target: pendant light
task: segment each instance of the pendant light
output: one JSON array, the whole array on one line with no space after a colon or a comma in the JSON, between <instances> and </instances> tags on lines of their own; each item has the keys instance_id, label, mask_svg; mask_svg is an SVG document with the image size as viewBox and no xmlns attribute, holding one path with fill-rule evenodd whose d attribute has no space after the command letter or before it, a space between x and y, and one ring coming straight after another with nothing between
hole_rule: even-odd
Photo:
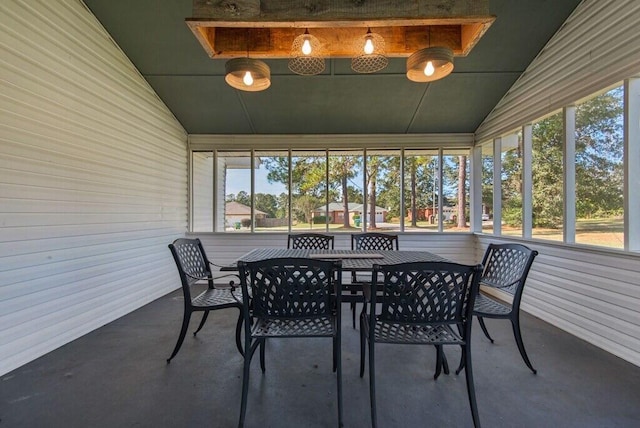
<instances>
[{"instance_id":1,"label":"pendant light","mask_svg":"<svg viewBox=\"0 0 640 428\"><path fill-rule=\"evenodd\" d=\"M376 33L372 33L370 27L363 37L357 39L354 47L357 55L352 58L351 65L352 70L361 73L373 73L384 69L388 64L388 59L385 54L385 43L383 37Z\"/></svg>"},{"instance_id":2,"label":"pendant light","mask_svg":"<svg viewBox=\"0 0 640 428\"><path fill-rule=\"evenodd\" d=\"M240 90L253 92L265 90L271 85L270 74L270 69L268 65L262 61L256 59L246 58L235 58L228 61L225 66L226 72L225 81L232 87Z\"/></svg>"},{"instance_id":3,"label":"pendant light","mask_svg":"<svg viewBox=\"0 0 640 428\"><path fill-rule=\"evenodd\" d=\"M454 69L453 60L453 52L450 48L441 46L431 47L431 27L429 27L429 47L417 51L408 57L406 66L408 70L406 74L408 79L415 82L431 82L445 77L451 73Z\"/></svg>"},{"instance_id":4,"label":"pendant light","mask_svg":"<svg viewBox=\"0 0 640 428\"><path fill-rule=\"evenodd\" d=\"M322 44L318 38L311 35L306 28L304 34L298 36L294 39L291 50L291 56L289 60L288 67L292 72L302 75L316 75L321 73L325 70L324 51Z\"/></svg>"}]
</instances>

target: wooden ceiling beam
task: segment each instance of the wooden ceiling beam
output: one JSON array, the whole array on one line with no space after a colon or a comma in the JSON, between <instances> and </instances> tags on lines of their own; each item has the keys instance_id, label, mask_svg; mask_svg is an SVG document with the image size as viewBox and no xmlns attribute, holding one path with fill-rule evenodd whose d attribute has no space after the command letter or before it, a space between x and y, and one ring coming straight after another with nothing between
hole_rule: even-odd
<instances>
[{"instance_id":1,"label":"wooden ceiling beam","mask_svg":"<svg viewBox=\"0 0 640 428\"><path fill-rule=\"evenodd\" d=\"M322 41L327 55L334 57L352 57L358 53L357 41L362 39L368 28L384 37L387 57L407 57L417 50L431 46L442 46L451 48L456 56L466 56L496 18L488 14L488 0L416 0L408 1L380 0L317 0L311 3L288 0L242 0L232 1L194 0L194 18L186 18L186 23L211 58L229 58L249 56L253 58L290 58L292 41L306 29Z\"/></svg>"}]
</instances>

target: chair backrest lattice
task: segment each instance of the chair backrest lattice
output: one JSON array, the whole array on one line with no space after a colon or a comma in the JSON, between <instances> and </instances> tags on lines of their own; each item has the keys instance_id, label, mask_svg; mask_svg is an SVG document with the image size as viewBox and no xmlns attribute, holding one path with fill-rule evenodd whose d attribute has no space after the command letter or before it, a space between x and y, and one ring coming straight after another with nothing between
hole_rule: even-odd
<instances>
[{"instance_id":1,"label":"chair backrest lattice","mask_svg":"<svg viewBox=\"0 0 640 428\"><path fill-rule=\"evenodd\" d=\"M295 249L334 249L334 237L330 235L311 233L307 233L305 234L293 234L288 236L288 248Z\"/></svg>"},{"instance_id":2,"label":"chair backrest lattice","mask_svg":"<svg viewBox=\"0 0 640 428\"><path fill-rule=\"evenodd\" d=\"M381 303L378 319L390 322L425 324L434 323L460 323L470 316L474 298L477 291L481 265L471 266L445 262L413 262L394 265L375 266L374 271L377 275L373 275L374 281L373 286L382 291L379 296L371 296L377 303Z\"/></svg>"},{"instance_id":3,"label":"chair backrest lattice","mask_svg":"<svg viewBox=\"0 0 640 428\"><path fill-rule=\"evenodd\" d=\"M192 285L202 279L211 278L211 272L210 267L201 243L199 239L177 239L169 246L179 269L184 285Z\"/></svg>"},{"instance_id":4,"label":"chair backrest lattice","mask_svg":"<svg viewBox=\"0 0 640 428\"><path fill-rule=\"evenodd\" d=\"M490 244L485 253L482 263L484 267L481 282L483 286L498 288L502 291L514 295L522 289L532 263L538 252L520 244Z\"/></svg>"},{"instance_id":5,"label":"chair backrest lattice","mask_svg":"<svg viewBox=\"0 0 640 428\"><path fill-rule=\"evenodd\" d=\"M336 275L336 271L340 269L340 262L300 258L278 258L252 262L238 262L244 292L251 296L251 301L253 316L261 318L306 318L330 316L336 306L335 301L340 295L335 293L339 287L340 275Z\"/></svg>"},{"instance_id":6,"label":"chair backrest lattice","mask_svg":"<svg viewBox=\"0 0 640 428\"><path fill-rule=\"evenodd\" d=\"M356 234L352 234L352 250L398 250L398 236L390 234L368 232L370 233Z\"/></svg>"}]
</instances>

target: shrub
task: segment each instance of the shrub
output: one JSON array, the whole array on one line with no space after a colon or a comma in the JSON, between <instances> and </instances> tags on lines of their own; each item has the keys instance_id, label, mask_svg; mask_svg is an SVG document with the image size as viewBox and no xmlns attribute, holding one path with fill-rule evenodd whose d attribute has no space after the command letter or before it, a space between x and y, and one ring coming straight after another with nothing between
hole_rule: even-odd
<instances>
[{"instance_id":1,"label":"shrub","mask_svg":"<svg viewBox=\"0 0 640 428\"><path fill-rule=\"evenodd\" d=\"M315 216L313 219L313 224L325 224L326 222L326 216Z\"/></svg>"},{"instance_id":2,"label":"shrub","mask_svg":"<svg viewBox=\"0 0 640 428\"><path fill-rule=\"evenodd\" d=\"M246 228L250 228L251 226L251 219L249 218L245 218L247 219L241 219L241 225Z\"/></svg>"}]
</instances>

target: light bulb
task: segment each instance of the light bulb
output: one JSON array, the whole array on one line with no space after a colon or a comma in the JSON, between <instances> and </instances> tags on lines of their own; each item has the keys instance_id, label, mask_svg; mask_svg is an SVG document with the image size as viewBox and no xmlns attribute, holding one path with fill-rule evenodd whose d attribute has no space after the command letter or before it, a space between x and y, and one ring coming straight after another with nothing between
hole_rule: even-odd
<instances>
[{"instance_id":1,"label":"light bulb","mask_svg":"<svg viewBox=\"0 0 640 428\"><path fill-rule=\"evenodd\" d=\"M374 51L374 45L372 41L371 37L367 37L364 46L364 53L368 55L372 54Z\"/></svg>"},{"instance_id":2,"label":"light bulb","mask_svg":"<svg viewBox=\"0 0 640 428\"><path fill-rule=\"evenodd\" d=\"M246 72L243 78L243 83L247 86L251 86L254 82L254 80L252 76L250 71L246 71Z\"/></svg>"},{"instance_id":3,"label":"light bulb","mask_svg":"<svg viewBox=\"0 0 640 428\"><path fill-rule=\"evenodd\" d=\"M431 76L434 74L435 70L432 61L428 61L424 69L424 74L427 76Z\"/></svg>"},{"instance_id":4,"label":"light bulb","mask_svg":"<svg viewBox=\"0 0 640 428\"><path fill-rule=\"evenodd\" d=\"M312 50L311 44L308 38L305 38L305 39L302 45L302 53L305 55L309 55L311 54Z\"/></svg>"}]
</instances>

